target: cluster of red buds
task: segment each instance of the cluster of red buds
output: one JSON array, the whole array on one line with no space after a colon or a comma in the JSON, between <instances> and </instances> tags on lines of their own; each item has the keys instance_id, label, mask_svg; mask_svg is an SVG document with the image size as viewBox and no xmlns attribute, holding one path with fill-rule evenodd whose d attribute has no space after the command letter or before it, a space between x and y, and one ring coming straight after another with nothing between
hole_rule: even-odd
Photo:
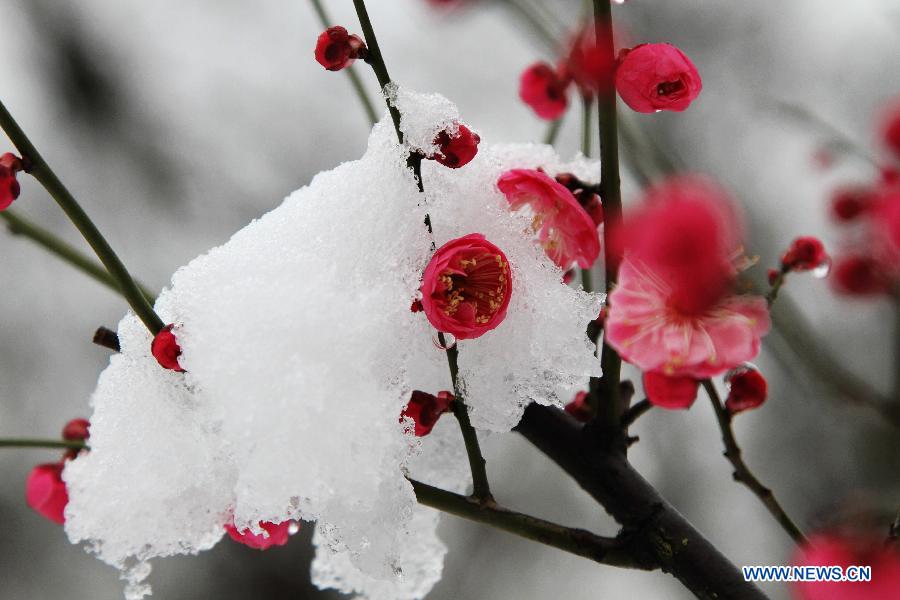
<instances>
[{"instance_id":1,"label":"cluster of red buds","mask_svg":"<svg viewBox=\"0 0 900 600\"><path fill-rule=\"evenodd\" d=\"M568 90L574 85L583 97L591 97L613 82L622 100L636 112L684 111L699 94L702 88L702 80L692 61L677 47L664 43L641 44L629 49L622 49L615 60L611 61L602 41L595 38L586 30L577 36L556 67L546 62L535 63L526 68L520 78L519 96L541 119L554 120L562 116L568 106Z\"/></svg>"},{"instance_id":2,"label":"cluster of red buds","mask_svg":"<svg viewBox=\"0 0 900 600\"><path fill-rule=\"evenodd\" d=\"M62 458L56 462L40 464L33 467L26 481L26 501L29 507L46 518L62 525L66 521L64 512L69 499L66 485L61 476L66 461L75 458L80 450L70 448L66 450ZM87 442L90 436L89 430L90 424L88 420L81 418L77 418L69 421L64 427L62 433L63 440L71 442Z\"/></svg>"}]
</instances>

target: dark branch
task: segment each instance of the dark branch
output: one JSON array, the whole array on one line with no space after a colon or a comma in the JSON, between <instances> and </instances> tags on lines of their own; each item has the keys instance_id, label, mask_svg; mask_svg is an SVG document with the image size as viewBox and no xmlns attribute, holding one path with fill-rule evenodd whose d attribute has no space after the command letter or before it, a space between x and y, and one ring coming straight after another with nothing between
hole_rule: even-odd
<instances>
[{"instance_id":1,"label":"dark branch","mask_svg":"<svg viewBox=\"0 0 900 600\"><path fill-rule=\"evenodd\" d=\"M571 417L556 409L531 404L516 430L570 475L620 523L638 562L658 564L662 570L672 574L700 599L759 600L767 597L754 585L743 580L740 571L660 496L656 490L633 469L622 452L610 451L610 441L601 436L593 423L583 427Z\"/></svg>"},{"instance_id":2,"label":"dark branch","mask_svg":"<svg viewBox=\"0 0 900 600\"><path fill-rule=\"evenodd\" d=\"M116 332L101 325L95 332L92 341L96 344L119 353L121 349L118 336Z\"/></svg>"}]
</instances>

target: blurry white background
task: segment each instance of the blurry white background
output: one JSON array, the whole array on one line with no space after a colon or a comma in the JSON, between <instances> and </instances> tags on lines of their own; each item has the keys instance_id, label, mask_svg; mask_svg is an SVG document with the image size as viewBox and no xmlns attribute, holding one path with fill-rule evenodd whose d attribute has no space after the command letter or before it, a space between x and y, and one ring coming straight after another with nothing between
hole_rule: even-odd
<instances>
[{"instance_id":1,"label":"blurry white background","mask_svg":"<svg viewBox=\"0 0 900 600\"><path fill-rule=\"evenodd\" d=\"M103 231L129 268L155 290L165 286L172 272L269 209L317 172L361 155L369 124L343 74L325 72L312 58L315 37L322 28L306 0L109 1L0 0L0 97ZM824 172L812 160L829 133L787 115L773 99L809 108L873 153L876 110L900 91L894 59L900 55L900 6L890 0L764 0L748 3L695 0L631 0L613 11L631 41L672 41L693 58L704 79L704 92L684 114L640 115L636 122L678 162L719 178L743 200L753 230L747 250L762 257L757 280L795 234L818 234L833 248L841 237L827 219L827 195L836 183L872 179L871 166L847 160ZM791 278L784 293L803 311L817 342L796 355L773 339L758 362L770 380L770 399L763 409L737 418L737 431L749 464L803 526L811 529L841 506L895 507L900 496L898 435L867 409L850 406L805 365L802 354L835 355L850 369L887 393L898 370L894 313L886 302L836 298L825 282L800 276ZM24 240L0 233L0 436L55 437L68 418L89 415L88 398L109 353L89 342L97 325L115 326L125 309L123 300ZM369 8L392 78L419 91L438 91L457 103L463 118L487 142L541 140L546 129L517 98L518 73L533 60L556 58L505 0L473 0L452 11L437 10L424 0L370 0ZM711 411L702 397L690 412L650 412L633 431L641 436L631 455L646 477L737 564L784 564L791 543L750 492L732 482ZM610 569L447 516L441 531L450 548L443 580L429 599L686 598L688 594L670 576ZM30 511L24 504L24 479L33 464L57 459L53 451L1 450L0 460L0 598L117 598L122 592L115 572L67 542L61 529ZM204 556L157 561L152 579L157 598L326 598L308 585L309 527L289 545L261 553L225 541ZM504 505L611 535L615 526L575 485L525 442L512 433L488 441L489 474ZM87 246L37 183L25 177L16 209L80 247ZM557 144L564 156L579 148L579 109L574 105ZM580 18L580 0L556 0L546 11L569 28ZM359 31L351 0L325 0L334 22ZM371 72L359 71L373 95L378 91ZM789 597L784 586L769 586L773 598ZM626 203L638 190L626 173Z\"/></svg>"}]
</instances>

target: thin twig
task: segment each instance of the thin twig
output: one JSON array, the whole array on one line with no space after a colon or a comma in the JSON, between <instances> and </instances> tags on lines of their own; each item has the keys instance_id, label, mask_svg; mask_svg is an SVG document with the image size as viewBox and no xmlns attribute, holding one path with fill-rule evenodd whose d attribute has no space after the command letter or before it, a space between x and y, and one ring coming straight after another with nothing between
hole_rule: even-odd
<instances>
[{"instance_id":1,"label":"thin twig","mask_svg":"<svg viewBox=\"0 0 900 600\"><path fill-rule=\"evenodd\" d=\"M616 94L613 71L609 70L600 82L597 96L601 167L600 193L604 214L604 244L606 279L606 292L610 293L615 286L618 266L621 259L611 241L621 227L622 215L618 147ZM603 374L599 387L595 386L596 392L591 394L593 407L598 410L601 398L605 403L600 415L608 428L617 430L622 409L619 398L619 385L621 365L621 358L612 347L604 342L601 353L601 363ZM615 56L610 0L593 0L596 41L605 56L605 62L613 64Z\"/></svg>"},{"instance_id":2,"label":"thin twig","mask_svg":"<svg viewBox=\"0 0 900 600\"><path fill-rule=\"evenodd\" d=\"M35 448L58 449L72 449L81 450L87 447L83 441L77 440L65 440L26 438L7 438L5 439L0 439L0 447L13 448Z\"/></svg>"},{"instance_id":3,"label":"thin twig","mask_svg":"<svg viewBox=\"0 0 900 600\"><path fill-rule=\"evenodd\" d=\"M736 441L731 424L732 416L722 404L714 385L710 379L706 379L701 382L709 397L716 414L725 448L724 455L732 465L734 470L733 476L735 480L743 484L753 492L793 540L798 544L804 544L808 541L806 537L781 506L770 489L762 484L753 474L743 461L741 450Z\"/></svg>"},{"instance_id":4,"label":"thin twig","mask_svg":"<svg viewBox=\"0 0 900 600\"><path fill-rule=\"evenodd\" d=\"M117 293L122 293L116 282L104 268L101 264L59 238L49 231L42 228L13 211L9 209L0 213L0 217L7 222L7 227L11 234L25 236L61 259ZM135 282L148 301L155 302L155 296L148 288L139 282Z\"/></svg>"},{"instance_id":5,"label":"thin twig","mask_svg":"<svg viewBox=\"0 0 900 600\"><path fill-rule=\"evenodd\" d=\"M550 121L544 139L544 143L548 145L555 145L564 117L562 116L554 120Z\"/></svg>"},{"instance_id":6,"label":"thin twig","mask_svg":"<svg viewBox=\"0 0 900 600\"><path fill-rule=\"evenodd\" d=\"M446 350L455 398L453 405L453 412L459 423L467 454L473 481L473 497L481 503L493 502L486 470L486 462L481 451L476 431L472 426L469 417L463 394L458 378L458 348L454 345ZM439 333L439 341L445 348L447 345L443 333Z\"/></svg>"},{"instance_id":7,"label":"thin twig","mask_svg":"<svg viewBox=\"0 0 900 600\"><path fill-rule=\"evenodd\" d=\"M771 308L778 296L778 294L785 281L788 271L783 266L778 271L774 280L770 283L770 287L765 297L769 308Z\"/></svg>"},{"instance_id":8,"label":"thin twig","mask_svg":"<svg viewBox=\"0 0 900 600\"><path fill-rule=\"evenodd\" d=\"M378 120L378 116L372 100L367 93L357 72L355 67L351 66L344 70L370 122L374 125ZM322 4L321 0L310 0L320 22L323 27L328 28L334 24L326 12Z\"/></svg>"},{"instance_id":9,"label":"thin twig","mask_svg":"<svg viewBox=\"0 0 900 600\"><path fill-rule=\"evenodd\" d=\"M386 87L392 82L382 55L364 0L353 0L354 5L363 31L368 51L366 60L370 65L375 73L383 94ZM400 126L400 112L388 101L387 106L392 119L399 142L403 144L403 136Z\"/></svg>"},{"instance_id":10,"label":"thin twig","mask_svg":"<svg viewBox=\"0 0 900 600\"><path fill-rule=\"evenodd\" d=\"M493 503L479 504L464 496L440 489L418 481L410 480L419 503L456 516L487 525L530 540L587 558L599 563L620 567L650 570L653 566L636 560L624 540L599 536L585 530L570 528L528 515L509 510Z\"/></svg>"},{"instance_id":11,"label":"thin twig","mask_svg":"<svg viewBox=\"0 0 900 600\"><path fill-rule=\"evenodd\" d=\"M653 408L653 404L647 399L643 399L630 407L623 413L621 420L621 425L623 429L627 429L644 414Z\"/></svg>"},{"instance_id":12,"label":"thin twig","mask_svg":"<svg viewBox=\"0 0 900 600\"><path fill-rule=\"evenodd\" d=\"M27 171L39 181L82 234L115 282L131 308L153 335L158 332L165 326L121 261L83 209L49 166L8 111L0 101L0 125L21 154Z\"/></svg>"},{"instance_id":13,"label":"thin twig","mask_svg":"<svg viewBox=\"0 0 900 600\"><path fill-rule=\"evenodd\" d=\"M106 327L102 326L96 330L92 339L93 343L117 352L121 351L120 341L116 332Z\"/></svg>"},{"instance_id":14,"label":"thin twig","mask_svg":"<svg viewBox=\"0 0 900 600\"><path fill-rule=\"evenodd\" d=\"M456 399L453 405L453 411L458 421L464 441L472 474L473 484L473 496L481 503L493 502L486 472L485 464L476 433L470 422L462 388L458 379L458 350L455 344L448 344L443 333L439 331L438 335L441 345L445 350ZM367 12L364 0L353 0L369 49L368 62L373 67L382 89L392 83L377 42L372 24ZM411 152L406 163L412 170L416 178L419 192L424 193L424 187L421 174L421 155ZM387 102L394 124L399 143L403 144L403 136L400 127L400 115L396 108ZM426 214L425 223L428 233L432 233L430 215Z\"/></svg>"}]
</instances>

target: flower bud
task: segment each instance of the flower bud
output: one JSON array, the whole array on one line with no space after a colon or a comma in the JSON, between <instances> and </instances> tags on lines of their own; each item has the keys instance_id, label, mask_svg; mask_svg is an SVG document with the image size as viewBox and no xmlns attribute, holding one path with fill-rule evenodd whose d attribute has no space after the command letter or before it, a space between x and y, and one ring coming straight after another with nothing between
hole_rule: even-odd
<instances>
[{"instance_id":1,"label":"flower bud","mask_svg":"<svg viewBox=\"0 0 900 600\"><path fill-rule=\"evenodd\" d=\"M767 396L767 381L757 369L746 367L738 367L725 376L729 390L725 405L726 409L733 415L743 411L756 408L763 404Z\"/></svg>"},{"instance_id":2,"label":"flower bud","mask_svg":"<svg viewBox=\"0 0 900 600\"><path fill-rule=\"evenodd\" d=\"M476 156L480 137L464 125L459 124L457 133L451 136L447 131L441 131L433 142L440 148L431 158L437 162L449 168L459 168L465 166Z\"/></svg>"},{"instance_id":3,"label":"flower bud","mask_svg":"<svg viewBox=\"0 0 900 600\"><path fill-rule=\"evenodd\" d=\"M846 255L837 259L832 270L832 282L837 291L843 294L864 296L881 294L887 291L889 286L879 264L872 258L862 255Z\"/></svg>"},{"instance_id":4,"label":"flower bud","mask_svg":"<svg viewBox=\"0 0 900 600\"><path fill-rule=\"evenodd\" d=\"M224 526L227 533L233 540L254 549L265 550L273 546L281 546L286 544L289 540L291 534L297 530L299 525L296 521L288 520L280 523L262 522L258 525L269 535L259 534L255 534L248 529L239 531L233 524L229 523Z\"/></svg>"},{"instance_id":5,"label":"flower bud","mask_svg":"<svg viewBox=\"0 0 900 600\"><path fill-rule=\"evenodd\" d=\"M87 419L79 418L75 418L66 423L62 431L62 436L64 440L73 441L84 441L89 439L90 435L89 431L90 423Z\"/></svg>"},{"instance_id":6,"label":"flower bud","mask_svg":"<svg viewBox=\"0 0 900 600\"><path fill-rule=\"evenodd\" d=\"M623 50L620 54L615 80L618 93L626 104L637 112L650 113L663 110L680 111L687 109L702 89L701 77L691 60L678 48L669 43L640 44L629 50Z\"/></svg>"},{"instance_id":7,"label":"flower bud","mask_svg":"<svg viewBox=\"0 0 900 600\"><path fill-rule=\"evenodd\" d=\"M0 212L9 207L18 197L20 192L20 186L16 176L17 172L22 170L22 160L11 153L5 153L0 158Z\"/></svg>"},{"instance_id":8,"label":"flower bud","mask_svg":"<svg viewBox=\"0 0 900 600\"><path fill-rule=\"evenodd\" d=\"M36 465L32 470L26 480L26 501L28 506L46 518L59 524L65 523L64 509L68 502L68 494L65 484L62 480L61 475L64 466L62 462Z\"/></svg>"},{"instance_id":9,"label":"flower bud","mask_svg":"<svg viewBox=\"0 0 900 600\"><path fill-rule=\"evenodd\" d=\"M866 186L848 186L837 189L833 194L831 198L831 210L833 218L838 221L851 221L870 208L872 200L872 190Z\"/></svg>"},{"instance_id":10,"label":"flower bud","mask_svg":"<svg viewBox=\"0 0 900 600\"><path fill-rule=\"evenodd\" d=\"M552 66L546 63L540 62L529 66L520 77L519 95L521 100L531 108L541 118L547 120L559 119L566 110L568 105L566 90L569 84L563 80Z\"/></svg>"},{"instance_id":11,"label":"flower bud","mask_svg":"<svg viewBox=\"0 0 900 600\"><path fill-rule=\"evenodd\" d=\"M152 342L151 347L151 353L163 368L181 372L185 371L181 367L178 360L181 354L181 349L177 342L175 334L173 332L174 324L169 324L157 333Z\"/></svg>"},{"instance_id":12,"label":"flower bud","mask_svg":"<svg viewBox=\"0 0 900 600\"><path fill-rule=\"evenodd\" d=\"M796 271L805 271L814 269L827 262L829 258L821 241L817 238L809 236L796 238L792 243L789 248L781 258L781 262L784 269Z\"/></svg>"},{"instance_id":13,"label":"flower bud","mask_svg":"<svg viewBox=\"0 0 900 600\"><path fill-rule=\"evenodd\" d=\"M359 36L349 34L343 26L332 26L321 33L318 38L315 50L315 59L328 71L338 71L350 66L356 58L364 58L367 51L365 44Z\"/></svg>"},{"instance_id":14,"label":"flower bud","mask_svg":"<svg viewBox=\"0 0 900 600\"><path fill-rule=\"evenodd\" d=\"M588 402L589 393L585 391L578 391L572 401L565 405L564 410L580 422L586 422L590 420L592 416L592 410Z\"/></svg>"},{"instance_id":15,"label":"flower bud","mask_svg":"<svg viewBox=\"0 0 900 600\"><path fill-rule=\"evenodd\" d=\"M406 418L412 419L414 423L414 435L419 438L429 434L441 416L449 410L455 398L449 391L440 391L437 396L415 389L412 394L409 402L401 414L401 419Z\"/></svg>"}]
</instances>

